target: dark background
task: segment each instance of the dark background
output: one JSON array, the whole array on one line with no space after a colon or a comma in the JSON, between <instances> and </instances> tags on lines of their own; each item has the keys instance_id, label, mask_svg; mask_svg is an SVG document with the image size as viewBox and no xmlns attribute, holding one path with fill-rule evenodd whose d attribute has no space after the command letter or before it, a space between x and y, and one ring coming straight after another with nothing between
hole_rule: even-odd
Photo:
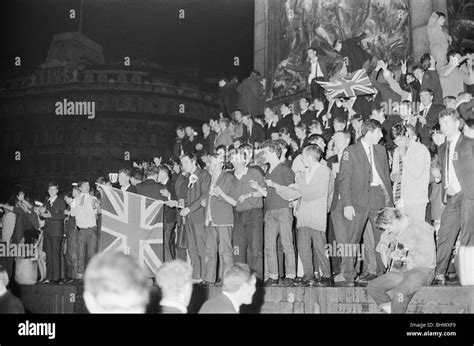
<instances>
[{"instance_id":1,"label":"dark background","mask_svg":"<svg viewBox=\"0 0 474 346\"><path fill-rule=\"evenodd\" d=\"M199 68L201 76L218 77L236 74L240 80L247 76L253 67L254 15L254 0L84 0L81 32L104 47L105 64L123 60L124 55L133 58L147 58L170 69ZM57 33L79 31L81 0L1 0L0 5L1 41L0 64L1 62L0 79L12 77L19 73L32 70L45 60L53 35ZM21 56L23 67L21 71L13 66L13 56ZM240 59L240 67L234 67L232 59L237 55ZM69 9L76 9L76 19L69 19ZM185 9L185 19L179 19L179 9Z\"/></svg>"}]
</instances>

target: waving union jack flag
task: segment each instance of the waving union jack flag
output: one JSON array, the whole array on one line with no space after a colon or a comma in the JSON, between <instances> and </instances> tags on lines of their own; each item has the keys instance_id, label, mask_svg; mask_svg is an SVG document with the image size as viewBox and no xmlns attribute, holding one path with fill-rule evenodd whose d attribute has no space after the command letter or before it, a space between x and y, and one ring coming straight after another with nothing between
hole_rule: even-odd
<instances>
[{"instance_id":1,"label":"waving union jack flag","mask_svg":"<svg viewBox=\"0 0 474 346\"><path fill-rule=\"evenodd\" d=\"M140 264L148 273L150 277L154 277L154 275L162 263L163 255L163 202L103 185L98 185L102 197L101 201L102 217L100 240L100 252L121 251L136 258Z\"/></svg>"},{"instance_id":2,"label":"waving union jack flag","mask_svg":"<svg viewBox=\"0 0 474 346\"><path fill-rule=\"evenodd\" d=\"M327 92L328 96L335 97L341 96L350 97L362 95L373 94L376 92L374 87L372 85L365 69L361 69L356 71L344 78L341 78L331 82L326 82L320 81L316 82L321 85Z\"/></svg>"}]
</instances>

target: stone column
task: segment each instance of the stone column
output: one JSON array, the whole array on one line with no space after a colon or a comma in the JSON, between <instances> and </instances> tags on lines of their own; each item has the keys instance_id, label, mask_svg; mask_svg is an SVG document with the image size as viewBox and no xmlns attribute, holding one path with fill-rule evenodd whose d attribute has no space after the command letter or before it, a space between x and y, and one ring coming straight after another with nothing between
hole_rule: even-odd
<instances>
[{"instance_id":1,"label":"stone column","mask_svg":"<svg viewBox=\"0 0 474 346\"><path fill-rule=\"evenodd\" d=\"M427 22L433 11L432 0L409 0L410 14L410 21L412 40L412 48L414 61L415 65L419 60L422 55L429 52L429 45L426 28Z\"/></svg>"},{"instance_id":2,"label":"stone column","mask_svg":"<svg viewBox=\"0 0 474 346\"><path fill-rule=\"evenodd\" d=\"M255 15L254 38L254 69L259 71L262 75L262 76L268 77L267 64L267 47L268 39L267 41L268 31L268 0L255 0ZM267 81L267 86L269 82L271 81Z\"/></svg>"}]
</instances>

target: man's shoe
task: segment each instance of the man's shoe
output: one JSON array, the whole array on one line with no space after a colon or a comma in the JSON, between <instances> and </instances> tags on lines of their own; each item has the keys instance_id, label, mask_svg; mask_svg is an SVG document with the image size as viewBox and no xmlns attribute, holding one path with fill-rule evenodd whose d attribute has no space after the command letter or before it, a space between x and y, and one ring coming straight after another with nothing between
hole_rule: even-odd
<instances>
[{"instance_id":1,"label":"man's shoe","mask_svg":"<svg viewBox=\"0 0 474 346\"><path fill-rule=\"evenodd\" d=\"M280 282L280 286L291 287L291 286L295 286L295 284L294 279L288 278L286 278Z\"/></svg>"},{"instance_id":2,"label":"man's shoe","mask_svg":"<svg viewBox=\"0 0 474 346\"><path fill-rule=\"evenodd\" d=\"M51 281L46 279L46 280L41 281L40 284L47 285L45 284L50 284L51 282Z\"/></svg>"},{"instance_id":3,"label":"man's shoe","mask_svg":"<svg viewBox=\"0 0 474 346\"><path fill-rule=\"evenodd\" d=\"M198 286L205 287L213 287L214 285L213 283L205 281L203 281L197 285L200 285Z\"/></svg>"},{"instance_id":4,"label":"man's shoe","mask_svg":"<svg viewBox=\"0 0 474 346\"><path fill-rule=\"evenodd\" d=\"M304 275L301 281L301 285L307 287L311 286L315 286L317 283L317 281L315 277L313 276L308 276Z\"/></svg>"},{"instance_id":5,"label":"man's shoe","mask_svg":"<svg viewBox=\"0 0 474 346\"><path fill-rule=\"evenodd\" d=\"M377 276L376 274L366 273L358 278L358 281L361 282L367 282L367 283L371 281L376 278L377 278Z\"/></svg>"},{"instance_id":6,"label":"man's shoe","mask_svg":"<svg viewBox=\"0 0 474 346\"><path fill-rule=\"evenodd\" d=\"M270 278L268 279L264 282L264 286L277 286L278 284L278 280L277 280Z\"/></svg>"},{"instance_id":7,"label":"man's shoe","mask_svg":"<svg viewBox=\"0 0 474 346\"><path fill-rule=\"evenodd\" d=\"M435 278L432 283L432 285L444 285L446 284L446 280L445 275L441 274L437 274Z\"/></svg>"},{"instance_id":8,"label":"man's shoe","mask_svg":"<svg viewBox=\"0 0 474 346\"><path fill-rule=\"evenodd\" d=\"M456 274L452 275L447 274L449 275L446 277L445 284L448 285L460 285L460 283L459 279Z\"/></svg>"},{"instance_id":9,"label":"man's shoe","mask_svg":"<svg viewBox=\"0 0 474 346\"><path fill-rule=\"evenodd\" d=\"M323 277L319 280L318 285L318 286L325 287L332 287L334 285L334 281L333 278L329 277Z\"/></svg>"}]
</instances>

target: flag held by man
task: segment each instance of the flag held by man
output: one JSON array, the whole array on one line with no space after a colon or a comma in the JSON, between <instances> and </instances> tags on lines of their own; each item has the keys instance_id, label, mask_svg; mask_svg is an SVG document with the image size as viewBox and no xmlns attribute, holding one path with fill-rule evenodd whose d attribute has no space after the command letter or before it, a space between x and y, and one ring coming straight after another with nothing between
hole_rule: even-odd
<instances>
[{"instance_id":1,"label":"flag held by man","mask_svg":"<svg viewBox=\"0 0 474 346\"><path fill-rule=\"evenodd\" d=\"M101 201L102 219L100 239L100 252L110 252L121 251L136 258L141 266L147 271L150 277L154 277L163 260L163 201L156 200L143 196L102 185L98 185L102 197Z\"/></svg>"},{"instance_id":2,"label":"flag held by man","mask_svg":"<svg viewBox=\"0 0 474 346\"><path fill-rule=\"evenodd\" d=\"M339 78L329 82L317 81L326 91L326 94L330 97L351 97L370 94L374 94L376 91L372 85L365 69L360 69L345 77Z\"/></svg>"}]
</instances>

